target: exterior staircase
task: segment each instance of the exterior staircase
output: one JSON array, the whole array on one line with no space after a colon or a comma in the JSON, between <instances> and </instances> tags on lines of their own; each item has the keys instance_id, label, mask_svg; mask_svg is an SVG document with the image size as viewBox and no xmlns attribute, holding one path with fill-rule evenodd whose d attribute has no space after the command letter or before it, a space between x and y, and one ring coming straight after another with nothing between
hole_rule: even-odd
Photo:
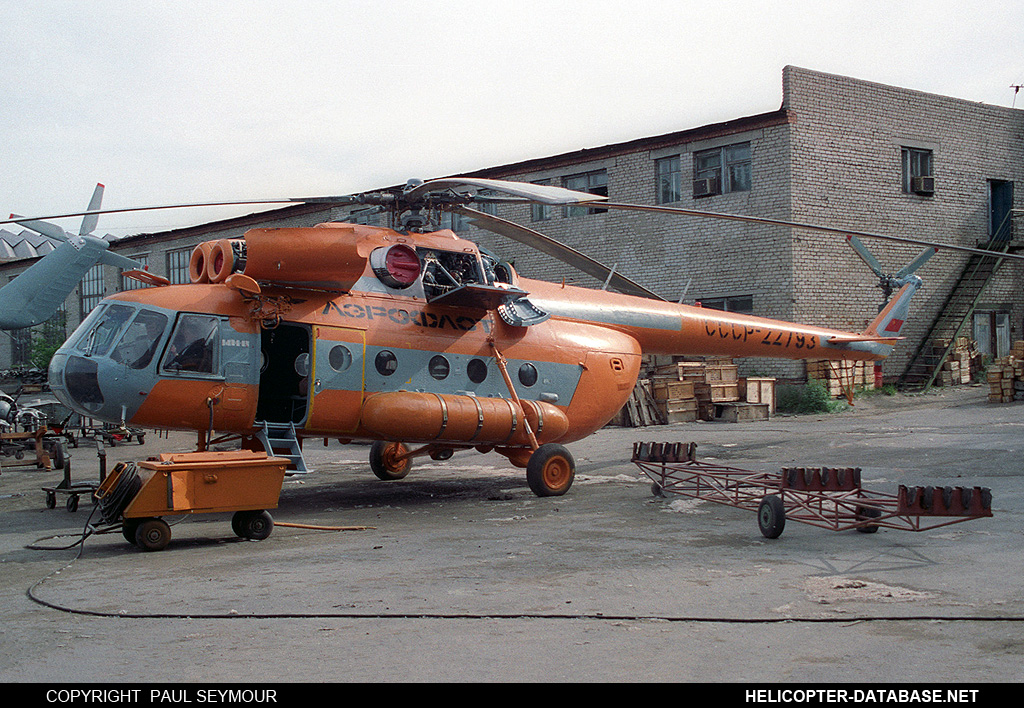
<instances>
[{"instance_id":1,"label":"exterior staircase","mask_svg":"<svg viewBox=\"0 0 1024 708\"><path fill-rule=\"evenodd\" d=\"M1001 255L1009 251L1010 239L1003 236L1004 232L1001 228L993 239L981 247L992 254L972 254L936 318L907 365L899 380L899 388L909 392L925 392L933 385L949 353L955 346L957 338L971 317L986 287L1004 259Z\"/></svg>"},{"instance_id":2,"label":"exterior staircase","mask_svg":"<svg viewBox=\"0 0 1024 708\"><path fill-rule=\"evenodd\" d=\"M305 474L311 471L306 465L294 423L272 423L264 421L258 423L259 428L256 434L257 439L261 442L268 455L284 458L290 461L287 474Z\"/></svg>"}]
</instances>

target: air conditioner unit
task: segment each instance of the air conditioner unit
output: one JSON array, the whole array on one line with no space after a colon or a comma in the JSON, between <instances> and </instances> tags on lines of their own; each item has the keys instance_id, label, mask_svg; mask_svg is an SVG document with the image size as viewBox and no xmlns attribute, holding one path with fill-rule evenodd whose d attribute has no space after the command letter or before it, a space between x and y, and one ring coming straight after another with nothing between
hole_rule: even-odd
<instances>
[{"instance_id":1,"label":"air conditioner unit","mask_svg":"<svg viewBox=\"0 0 1024 708\"><path fill-rule=\"evenodd\" d=\"M705 179L698 179L693 181L693 196L698 197L714 195L720 193L719 182L718 178L707 178Z\"/></svg>"},{"instance_id":2,"label":"air conditioner unit","mask_svg":"<svg viewBox=\"0 0 1024 708\"><path fill-rule=\"evenodd\" d=\"M934 177L930 176L911 177L911 191L918 194L933 194L935 185L934 182Z\"/></svg>"}]
</instances>

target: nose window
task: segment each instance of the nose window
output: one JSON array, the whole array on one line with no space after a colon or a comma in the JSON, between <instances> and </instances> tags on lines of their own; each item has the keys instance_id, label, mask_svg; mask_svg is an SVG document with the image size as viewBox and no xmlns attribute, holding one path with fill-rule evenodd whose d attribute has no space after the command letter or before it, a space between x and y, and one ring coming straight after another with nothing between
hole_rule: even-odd
<instances>
[{"instance_id":1,"label":"nose window","mask_svg":"<svg viewBox=\"0 0 1024 708\"><path fill-rule=\"evenodd\" d=\"M168 322L168 317L158 312L144 310L139 313L128 327L124 335L112 353L111 358L115 361L124 363L134 369L142 369L149 365L153 358Z\"/></svg>"}]
</instances>

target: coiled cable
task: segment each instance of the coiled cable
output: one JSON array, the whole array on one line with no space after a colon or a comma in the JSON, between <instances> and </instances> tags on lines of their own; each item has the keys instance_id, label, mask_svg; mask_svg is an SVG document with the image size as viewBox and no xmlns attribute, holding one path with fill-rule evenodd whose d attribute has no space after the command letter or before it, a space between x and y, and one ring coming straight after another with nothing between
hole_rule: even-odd
<instances>
[{"instance_id":1,"label":"coiled cable","mask_svg":"<svg viewBox=\"0 0 1024 708\"><path fill-rule=\"evenodd\" d=\"M118 521L127 506L141 490L142 484L136 465L132 462L119 462L112 471L109 489L105 483L96 491L95 498L103 523L112 524Z\"/></svg>"}]
</instances>

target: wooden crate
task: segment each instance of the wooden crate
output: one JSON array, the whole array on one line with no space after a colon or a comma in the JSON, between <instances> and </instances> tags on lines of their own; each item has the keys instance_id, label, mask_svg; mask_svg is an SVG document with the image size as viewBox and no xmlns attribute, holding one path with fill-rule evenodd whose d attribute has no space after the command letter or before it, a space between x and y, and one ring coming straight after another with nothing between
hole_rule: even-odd
<instances>
[{"instance_id":1,"label":"wooden crate","mask_svg":"<svg viewBox=\"0 0 1024 708\"><path fill-rule=\"evenodd\" d=\"M705 381L710 384L731 383L738 383L738 366L731 364L709 364L705 366Z\"/></svg>"},{"instance_id":2,"label":"wooden crate","mask_svg":"<svg viewBox=\"0 0 1024 708\"><path fill-rule=\"evenodd\" d=\"M697 399L689 399L660 401L658 407L668 423L689 422L695 422L698 418L698 404Z\"/></svg>"},{"instance_id":3,"label":"wooden crate","mask_svg":"<svg viewBox=\"0 0 1024 708\"><path fill-rule=\"evenodd\" d=\"M736 402L716 405L716 418L724 422L750 422L768 420L770 415L768 403L752 403Z\"/></svg>"},{"instance_id":4,"label":"wooden crate","mask_svg":"<svg viewBox=\"0 0 1024 708\"><path fill-rule=\"evenodd\" d=\"M741 389L744 393L742 399L750 403L759 403L768 404L770 414L776 413L776 378L747 377L741 385Z\"/></svg>"},{"instance_id":5,"label":"wooden crate","mask_svg":"<svg viewBox=\"0 0 1024 708\"><path fill-rule=\"evenodd\" d=\"M683 399L692 399L695 397L693 381L682 381L670 379L665 379L661 377L656 377L652 379L652 393L656 401L663 401Z\"/></svg>"}]
</instances>

